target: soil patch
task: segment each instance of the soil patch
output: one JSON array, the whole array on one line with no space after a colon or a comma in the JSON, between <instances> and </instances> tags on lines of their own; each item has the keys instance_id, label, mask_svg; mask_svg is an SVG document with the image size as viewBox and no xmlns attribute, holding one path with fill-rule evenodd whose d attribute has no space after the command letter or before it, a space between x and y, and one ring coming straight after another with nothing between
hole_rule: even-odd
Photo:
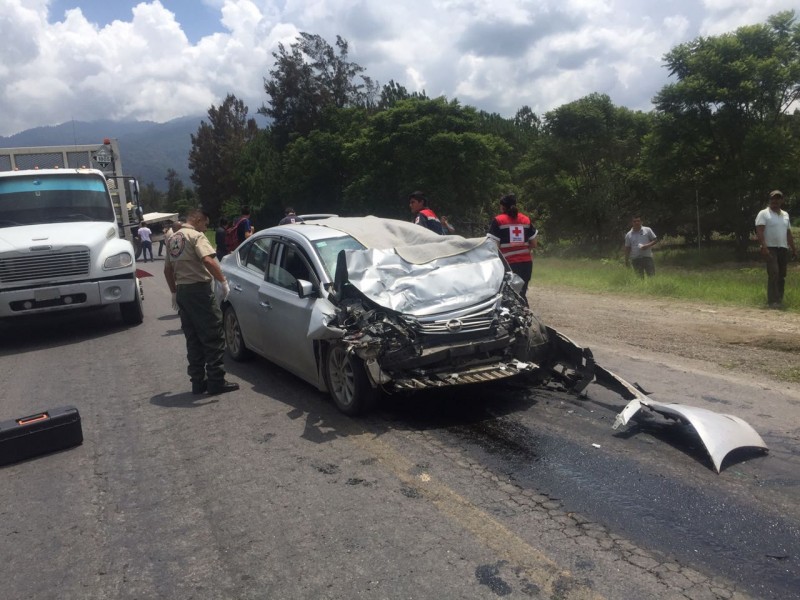
<instances>
[{"instance_id":1,"label":"soil patch","mask_svg":"<svg viewBox=\"0 0 800 600\"><path fill-rule=\"evenodd\" d=\"M589 293L568 288L534 285L529 292L530 307L547 324L561 331L580 344L615 348L635 354L637 348L669 355L672 363L687 359L706 362L708 370L723 372L732 370L758 378L775 379L787 382L800 382L800 314L759 308L705 304L666 299Z\"/></svg>"}]
</instances>

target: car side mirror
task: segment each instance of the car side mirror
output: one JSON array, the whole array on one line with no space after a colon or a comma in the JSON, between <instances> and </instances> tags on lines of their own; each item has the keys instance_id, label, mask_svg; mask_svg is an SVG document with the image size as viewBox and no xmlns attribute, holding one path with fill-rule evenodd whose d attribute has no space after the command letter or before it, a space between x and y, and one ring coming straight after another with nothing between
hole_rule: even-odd
<instances>
[{"instance_id":1,"label":"car side mirror","mask_svg":"<svg viewBox=\"0 0 800 600\"><path fill-rule=\"evenodd\" d=\"M314 296L316 295L316 291L314 286L312 282L305 280L300 280L300 279L296 281L296 290L300 298L304 298Z\"/></svg>"}]
</instances>

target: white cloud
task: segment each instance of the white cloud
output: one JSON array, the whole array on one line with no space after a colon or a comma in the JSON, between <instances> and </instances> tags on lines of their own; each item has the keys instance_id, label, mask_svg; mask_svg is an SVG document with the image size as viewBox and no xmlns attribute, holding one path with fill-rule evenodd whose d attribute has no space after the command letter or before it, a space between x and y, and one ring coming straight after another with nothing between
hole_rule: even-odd
<instances>
[{"instance_id":1,"label":"white cloud","mask_svg":"<svg viewBox=\"0 0 800 600\"><path fill-rule=\"evenodd\" d=\"M191 43L175 16L158 0L132 0L128 18L102 26L92 23L78 7L60 15L48 14L54 0L0 0L0 135L8 135L26 128L77 119L124 118L162 121L188 114L204 114L231 92L246 102L252 114L265 100L263 78L268 75L278 43L290 45L300 30L318 34L333 44L338 33L350 43L350 59L367 68L366 74L383 84L391 79L413 91L425 90L431 96L443 94L479 108L510 116L525 103L539 114L593 92L609 93L614 103L649 111L651 98L668 81L661 57L677 44L701 35L715 35L742 25L763 22L770 14L793 8L794 0L706 0L703 5L693 0L646 3L635 0L402 0L389 3L382 0L201 0L217 16L216 33Z\"/></svg>"}]
</instances>

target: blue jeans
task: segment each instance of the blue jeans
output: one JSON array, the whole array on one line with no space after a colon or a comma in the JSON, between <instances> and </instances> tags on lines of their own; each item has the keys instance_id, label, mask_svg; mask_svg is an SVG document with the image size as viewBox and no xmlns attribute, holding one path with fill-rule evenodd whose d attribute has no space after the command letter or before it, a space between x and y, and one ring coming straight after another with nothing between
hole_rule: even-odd
<instances>
[{"instance_id":1,"label":"blue jeans","mask_svg":"<svg viewBox=\"0 0 800 600\"><path fill-rule=\"evenodd\" d=\"M148 241L142 240L141 244L142 248L142 257L145 263L147 260L147 256L148 250L150 255L150 260L152 261L154 260L152 246L152 242Z\"/></svg>"}]
</instances>

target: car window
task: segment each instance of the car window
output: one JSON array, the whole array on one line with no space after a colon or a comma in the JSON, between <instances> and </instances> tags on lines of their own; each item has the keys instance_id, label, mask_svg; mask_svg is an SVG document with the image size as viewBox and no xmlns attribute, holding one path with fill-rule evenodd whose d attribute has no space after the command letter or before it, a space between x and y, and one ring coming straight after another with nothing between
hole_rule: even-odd
<instances>
[{"instance_id":1,"label":"car window","mask_svg":"<svg viewBox=\"0 0 800 600\"><path fill-rule=\"evenodd\" d=\"M341 250L360 249L365 247L355 239L349 236L342 237L331 238L313 241L313 243L324 265L329 277L332 279L335 273L338 255Z\"/></svg>"},{"instance_id":2,"label":"car window","mask_svg":"<svg viewBox=\"0 0 800 600\"><path fill-rule=\"evenodd\" d=\"M259 238L252 243L244 247L240 252L240 257L243 266L247 269L258 273L262 275L266 272L269 259L271 240L268 238Z\"/></svg>"},{"instance_id":3,"label":"car window","mask_svg":"<svg viewBox=\"0 0 800 600\"><path fill-rule=\"evenodd\" d=\"M273 250L272 259L269 264L266 281L296 292L296 282L300 279L310 281L316 284L317 280L299 249L289 244L276 242Z\"/></svg>"}]
</instances>

